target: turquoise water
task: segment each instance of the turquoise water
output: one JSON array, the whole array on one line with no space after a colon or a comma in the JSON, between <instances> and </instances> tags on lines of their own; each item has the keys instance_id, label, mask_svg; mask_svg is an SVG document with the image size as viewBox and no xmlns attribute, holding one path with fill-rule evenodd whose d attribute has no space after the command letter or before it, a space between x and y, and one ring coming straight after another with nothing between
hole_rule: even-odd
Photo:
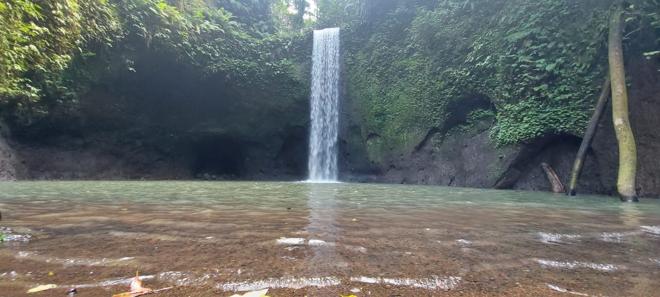
<instances>
[{"instance_id":1,"label":"turquoise water","mask_svg":"<svg viewBox=\"0 0 660 297\"><path fill-rule=\"evenodd\" d=\"M549 295L568 290L593 296L657 296L660 286L657 281L660 270L660 200L644 200L638 204L623 204L613 197L585 196L574 198L547 193L397 185L233 182L15 182L0 184L0 227L14 235L27 235L30 240L6 242L0 249L0 291L10 292L8 296L20 296L30 286L47 282L96 290L121 291L122 285L110 281L134 274L135 269L142 271L154 285L179 285L184 294L212 295L270 287L276 296L337 296L353 289L372 292L376 296L433 296L440 293L472 296ZM46 270L54 272L55 277L39 273Z\"/></svg>"},{"instance_id":2,"label":"turquoise water","mask_svg":"<svg viewBox=\"0 0 660 297\"><path fill-rule=\"evenodd\" d=\"M622 204L614 197L584 195L573 198L558 194L538 192L486 190L479 189L426 186L369 184L332 183L326 184L278 182L269 183L259 182L186 182L177 181L157 182L138 182L134 181L116 182L77 182L16 182L0 183L0 198L4 201L17 201L25 198L31 201L45 200L49 201L58 200L68 201L83 200L89 202L115 202L126 201L140 203L167 203L231 204L239 201L256 203L275 206L279 203L301 203L309 199L309 191L314 190L323 195L331 195L340 202L347 204L368 201L371 207L435 207L440 208L461 205L477 204L484 208L559 208L610 211L635 210L650 215L660 215L660 199L644 199L640 204Z\"/></svg>"}]
</instances>

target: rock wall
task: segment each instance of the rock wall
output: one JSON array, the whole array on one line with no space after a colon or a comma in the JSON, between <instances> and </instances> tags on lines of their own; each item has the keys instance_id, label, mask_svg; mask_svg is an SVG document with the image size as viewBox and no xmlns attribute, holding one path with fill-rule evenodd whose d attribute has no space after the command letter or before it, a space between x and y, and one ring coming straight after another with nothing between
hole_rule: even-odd
<instances>
[{"instance_id":1,"label":"rock wall","mask_svg":"<svg viewBox=\"0 0 660 297\"><path fill-rule=\"evenodd\" d=\"M630 119L637 145L638 160L637 183L638 193L643 197L651 197L660 198L660 60L656 59L631 59L626 66L629 79L629 99ZM614 188L616 182L618 158L618 149L611 118L611 108L608 108L599 125L592 147L595 158L598 162L598 169L601 182ZM631 52L630 56L641 56L642 52Z\"/></svg>"},{"instance_id":2,"label":"rock wall","mask_svg":"<svg viewBox=\"0 0 660 297\"><path fill-rule=\"evenodd\" d=\"M549 137L530 144L498 148L489 137L488 122L483 122L479 128L464 134L452 134L442 138L437 134L428 143L416 151L391 162L380 174L370 175L369 181L396 183L437 185L466 187L550 191L551 187L539 164L548 163L558 174L563 182L569 180L573 159L580 144L579 138L568 136L559 136ZM612 190L602 184L596 158L591 153L586 161L584 172L580 181L580 188L589 193L610 194Z\"/></svg>"},{"instance_id":3,"label":"rock wall","mask_svg":"<svg viewBox=\"0 0 660 297\"><path fill-rule=\"evenodd\" d=\"M12 181L17 179L21 177L22 167L14 150L6 139L6 136L9 135L8 128L4 123L0 121L0 181Z\"/></svg>"},{"instance_id":4,"label":"rock wall","mask_svg":"<svg viewBox=\"0 0 660 297\"><path fill-rule=\"evenodd\" d=\"M20 159L24 167L24 174L17 179L40 180L118 180L141 179L183 179L190 178L191 174L185 159L172 158L167 154L142 144L138 141L128 144L123 142L113 141L113 137L106 134L91 138L64 136L55 137L44 142L15 142L16 158Z\"/></svg>"},{"instance_id":5,"label":"rock wall","mask_svg":"<svg viewBox=\"0 0 660 297\"><path fill-rule=\"evenodd\" d=\"M355 127L342 129L344 139L341 159L345 180L362 181L437 185L542 191L551 191L551 186L539 164L548 163L557 173L564 184L568 183L573 162L581 141L579 137L571 135L545 135L530 143L506 147L498 147L491 141L489 130L493 123L485 121L468 130L443 134L438 131L429 131L430 136L413 151L379 163L364 164L369 158L363 149L356 149L356 143L346 144L350 140L355 141L360 129ZM638 192L641 197L660 198L660 110L660 61L656 59L644 59L641 52L629 52L628 56L633 57L627 62L628 74L631 83L629 87L631 121L637 142L638 154L638 173L637 178ZM600 123L591 148L588 153L578 187L578 193L615 195L618 163L617 144L611 117L611 110L609 107ZM348 126L359 126L359 115L355 112L346 111L345 120ZM359 141L364 148L370 136L361 135Z\"/></svg>"},{"instance_id":6,"label":"rock wall","mask_svg":"<svg viewBox=\"0 0 660 297\"><path fill-rule=\"evenodd\" d=\"M8 144L4 137L0 135L0 181L16 180L17 174L15 166L16 162L15 158L15 154L12 148Z\"/></svg>"},{"instance_id":7,"label":"rock wall","mask_svg":"<svg viewBox=\"0 0 660 297\"><path fill-rule=\"evenodd\" d=\"M101 132L90 135L57 135L42 138L38 140L21 138L12 140L12 149L7 146L7 142L0 138L0 176L5 179L54 180L188 180L196 179L217 180L301 180L304 175L306 160L306 128L290 129L287 135L270 138L267 143L260 143L249 139L233 138L222 134L204 133L187 135L183 138L170 140L129 137L121 132ZM22 169L18 175L16 168Z\"/></svg>"}]
</instances>

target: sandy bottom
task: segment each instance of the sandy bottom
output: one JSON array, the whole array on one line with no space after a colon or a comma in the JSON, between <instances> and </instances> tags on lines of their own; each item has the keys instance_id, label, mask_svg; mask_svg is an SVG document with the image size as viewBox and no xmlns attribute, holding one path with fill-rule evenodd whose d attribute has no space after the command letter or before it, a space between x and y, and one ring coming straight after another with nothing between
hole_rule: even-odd
<instances>
[{"instance_id":1,"label":"sandy bottom","mask_svg":"<svg viewBox=\"0 0 660 297\"><path fill-rule=\"evenodd\" d=\"M277 203L223 199L210 203L191 200L135 201L126 196L116 200L44 199L25 198L0 200L2 232L15 236L12 241L0 244L0 297L25 296L26 290L39 284L58 284L58 288L29 296L64 296L67 289L76 287L80 296L107 296L128 290L128 280L139 270L146 286L155 289L172 286L176 288L153 296L229 296L238 292L270 288L270 296L471 296L660 296L660 216L635 209L575 209L512 205L478 207L474 204L435 205L431 202L403 204L376 203L368 205L364 202L312 190L301 197L281 198ZM260 195L287 196L275 190Z\"/></svg>"}]
</instances>

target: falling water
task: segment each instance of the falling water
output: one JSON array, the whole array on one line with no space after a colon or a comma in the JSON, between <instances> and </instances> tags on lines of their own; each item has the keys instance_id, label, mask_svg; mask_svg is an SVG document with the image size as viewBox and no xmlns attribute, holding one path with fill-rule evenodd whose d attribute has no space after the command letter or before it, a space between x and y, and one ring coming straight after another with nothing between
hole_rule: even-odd
<instances>
[{"instance_id":1,"label":"falling water","mask_svg":"<svg viewBox=\"0 0 660 297\"><path fill-rule=\"evenodd\" d=\"M339 28L330 28L314 31L312 78L311 101L311 118L310 151L308 165L310 181L336 181L338 173L337 162L338 115L339 87L339 59L340 53Z\"/></svg>"}]
</instances>

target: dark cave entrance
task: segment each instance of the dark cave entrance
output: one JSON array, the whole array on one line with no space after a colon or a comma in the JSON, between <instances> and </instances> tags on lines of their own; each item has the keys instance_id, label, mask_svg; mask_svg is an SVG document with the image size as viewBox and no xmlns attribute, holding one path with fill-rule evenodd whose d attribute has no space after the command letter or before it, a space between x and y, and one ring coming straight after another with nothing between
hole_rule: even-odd
<instances>
[{"instance_id":1,"label":"dark cave entrance","mask_svg":"<svg viewBox=\"0 0 660 297\"><path fill-rule=\"evenodd\" d=\"M495 107L488 97L481 95L473 95L464 97L459 100L454 101L450 103L447 108L450 112L450 114L445 124L445 132L454 127L468 123L469 119L468 118L471 112L478 110L490 110L495 111Z\"/></svg>"},{"instance_id":2,"label":"dark cave entrance","mask_svg":"<svg viewBox=\"0 0 660 297\"><path fill-rule=\"evenodd\" d=\"M230 137L208 136L199 139L193 142L192 152L193 156L193 172L196 177L212 177L235 178L241 177L243 173L245 158L245 146L240 141Z\"/></svg>"}]
</instances>

